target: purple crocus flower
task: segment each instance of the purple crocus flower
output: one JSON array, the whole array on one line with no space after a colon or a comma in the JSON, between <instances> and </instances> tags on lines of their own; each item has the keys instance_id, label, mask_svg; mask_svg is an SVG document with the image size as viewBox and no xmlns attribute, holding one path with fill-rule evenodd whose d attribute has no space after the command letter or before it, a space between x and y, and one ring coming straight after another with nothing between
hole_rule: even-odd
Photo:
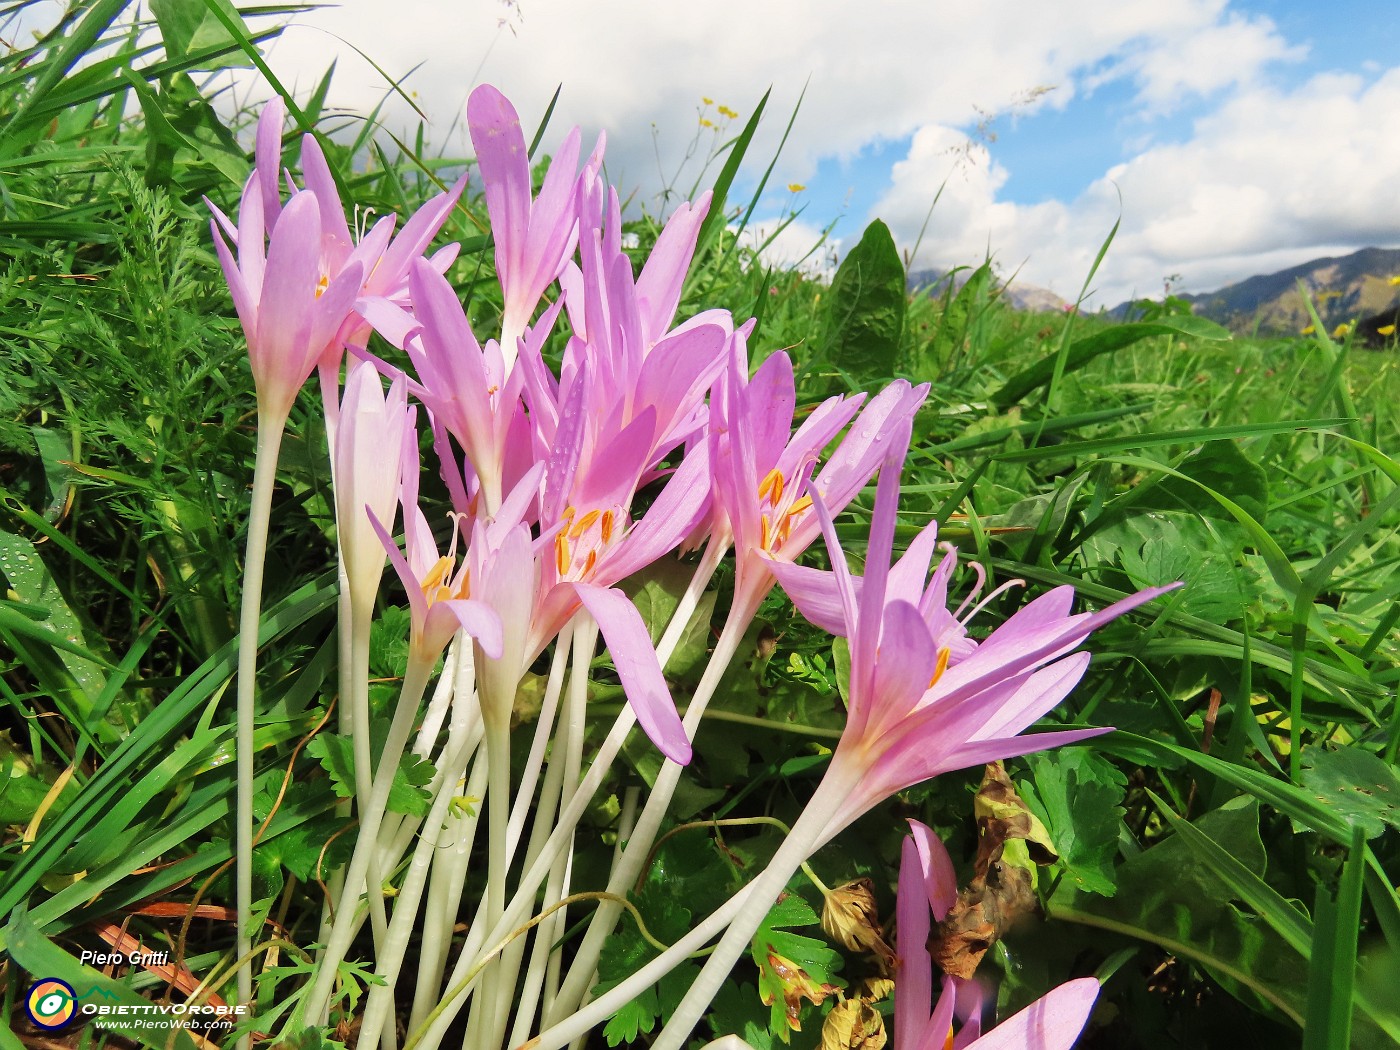
<instances>
[{"instance_id":1,"label":"purple crocus flower","mask_svg":"<svg viewBox=\"0 0 1400 1050\"><path fill-rule=\"evenodd\" d=\"M932 919L941 922L957 899L957 885L952 863L943 845L926 825L910 820L911 835L903 842L896 909L897 931L894 1050L1068 1050L1082 1031L1101 987L1093 977L1068 981L984 1035L980 1029L980 999L974 983L944 976L942 990L931 1011L933 964L926 945ZM959 1031L954 1031L955 1016L962 1021Z\"/></svg>"},{"instance_id":2,"label":"purple crocus flower","mask_svg":"<svg viewBox=\"0 0 1400 1050\"><path fill-rule=\"evenodd\" d=\"M851 671L847 723L825 778L847 784L819 840L823 843L882 800L938 774L1078 741L1110 730L1086 729L1019 736L1064 698L1087 670L1090 653L1073 653L1099 626L1179 585L1142 590L1094 614L1072 614L1073 588L1059 587L1033 600L978 643L969 639L964 624L946 611L946 589L956 556L946 557L926 586L925 579L936 536L931 528L914 541L902 562L890 567L900 476L910 428L905 420L880 473L864 576L857 591L822 496L814 497L813 510L826 539L833 565L824 588L809 573L775 562L770 564L801 611L812 607L814 593L822 598L816 620L837 621L849 638Z\"/></svg>"},{"instance_id":3,"label":"purple crocus flower","mask_svg":"<svg viewBox=\"0 0 1400 1050\"><path fill-rule=\"evenodd\" d=\"M748 381L741 340L736 338L726 384L712 409L711 445L715 466L715 532L731 532L738 560L734 604L753 613L773 584L778 569L793 562L817 536L820 528L812 503L819 497L834 513L845 507L868 481L892 447L907 448L909 423L928 391L928 384L914 387L902 379L891 384L870 401L820 471L816 469L822 451L861 408L865 395L832 397L812 411L794 433L792 427L796 399L792 363L785 353L772 354Z\"/></svg>"},{"instance_id":4,"label":"purple crocus flower","mask_svg":"<svg viewBox=\"0 0 1400 1050\"><path fill-rule=\"evenodd\" d=\"M335 183L319 145L311 134L303 138L302 163L307 189L298 191L288 175L293 197L284 205L279 194L281 131L286 109L279 96L268 103L260 117L255 146L256 165L244 189L236 225L214 206L211 227L216 249L247 340L260 410L273 419L285 417L310 372L319 365L326 375L328 424L333 430L338 415L333 379L345 341L363 341L369 331L354 313L355 300L366 295L407 300L407 269L441 227L466 184L463 177L453 189L429 201L407 223L398 238L393 238L394 216L382 218L358 243L353 242ZM455 245L435 253L431 264L442 272L456 253Z\"/></svg>"},{"instance_id":5,"label":"purple crocus flower","mask_svg":"<svg viewBox=\"0 0 1400 1050\"><path fill-rule=\"evenodd\" d=\"M537 198L532 198L529 162L524 136L516 110L496 88L483 84L473 91L467 103L468 126L481 174L496 250L497 274L505 299L500 342L506 372L512 371L517 354L517 340L525 330L539 300L572 255L578 237L576 168L580 149L578 128L571 130L554 157ZM594 172L601 166L602 138L586 167Z\"/></svg>"}]
</instances>

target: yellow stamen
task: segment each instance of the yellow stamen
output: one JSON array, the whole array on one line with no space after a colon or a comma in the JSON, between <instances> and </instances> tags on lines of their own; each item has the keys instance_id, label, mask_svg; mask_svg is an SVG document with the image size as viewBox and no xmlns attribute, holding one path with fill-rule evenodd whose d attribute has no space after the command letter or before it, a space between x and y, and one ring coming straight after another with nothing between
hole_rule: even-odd
<instances>
[{"instance_id":1,"label":"yellow stamen","mask_svg":"<svg viewBox=\"0 0 1400 1050\"><path fill-rule=\"evenodd\" d=\"M760 499L767 497L771 504L777 504L781 499L784 487L784 482L781 472L775 467L765 477L758 487L758 495Z\"/></svg>"},{"instance_id":2,"label":"yellow stamen","mask_svg":"<svg viewBox=\"0 0 1400 1050\"><path fill-rule=\"evenodd\" d=\"M453 566L453 560L445 556L440 558L424 577L421 586L425 595L443 586L446 578Z\"/></svg>"},{"instance_id":3,"label":"yellow stamen","mask_svg":"<svg viewBox=\"0 0 1400 1050\"><path fill-rule=\"evenodd\" d=\"M950 649L946 647L939 648L936 666L929 683L930 690L946 671L950 657Z\"/></svg>"},{"instance_id":4,"label":"yellow stamen","mask_svg":"<svg viewBox=\"0 0 1400 1050\"><path fill-rule=\"evenodd\" d=\"M813 502L811 496L803 496L792 504L786 512L786 517L790 519L795 516L804 512L812 506Z\"/></svg>"},{"instance_id":5,"label":"yellow stamen","mask_svg":"<svg viewBox=\"0 0 1400 1050\"><path fill-rule=\"evenodd\" d=\"M569 536L572 539L578 538L585 531L599 518L600 513L596 508L589 511L580 518L576 520L568 530Z\"/></svg>"},{"instance_id":6,"label":"yellow stamen","mask_svg":"<svg viewBox=\"0 0 1400 1050\"><path fill-rule=\"evenodd\" d=\"M761 515L761 528L760 545L761 549L770 550L770 521L767 515Z\"/></svg>"},{"instance_id":7,"label":"yellow stamen","mask_svg":"<svg viewBox=\"0 0 1400 1050\"><path fill-rule=\"evenodd\" d=\"M318 280L316 288L315 296L318 300L327 289L330 282L328 275L322 274Z\"/></svg>"},{"instance_id":8,"label":"yellow stamen","mask_svg":"<svg viewBox=\"0 0 1400 1050\"><path fill-rule=\"evenodd\" d=\"M942 1050L953 1050L954 1044L954 1035L952 1026L951 1025Z\"/></svg>"},{"instance_id":9,"label":"yellow stamen","mask_svg":"<svg viewBox=\"0 0 1400 1050\"><path fill-rule=\"evenodd\" d=\"M610 510L603 513L600 527L601 537L604 543L610 542L613 528L614 518L613 511Z\"/></svg>"},{"instance_id":10,"label":"yellow stamen","mask_svg":"<svg viewBox=\"0 0 1400 1050\"><path fill-rule=\"evenodd\" d=\"M561 531L555 538L556 560L556 567L558 575L562 577L566 574L571 561L571 555L567 535Z\"/></svg>"},{"instance_id":11,"label":"yellow stamen","mask_svg":"<svg viewBox=\"0 0 1400 1050\"><path fill-rule=\"evenodd\" d=\"M585 561L581 575L585 578L590 575L597 561L597 554L596 550L590 550Z\"/></svg>"}]
</instances>

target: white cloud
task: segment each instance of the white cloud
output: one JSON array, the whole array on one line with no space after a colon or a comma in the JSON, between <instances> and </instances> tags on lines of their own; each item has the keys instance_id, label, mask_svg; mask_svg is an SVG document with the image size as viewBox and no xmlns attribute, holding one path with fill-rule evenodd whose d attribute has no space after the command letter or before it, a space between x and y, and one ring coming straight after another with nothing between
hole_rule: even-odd
<instances>
[{"instance_id":1,"label":"white cloud","mask_svg":"<svg viewBox=\"0 0 1400 1050\"><path fill-rule=\"evenodd\" d=\"M658 166L649 130L655 125L662 170L669 173L689 142L702 95L727 104L744 115L768 87L774 88L768 119L751 156L766 163L805 83L807 92L778 172L783 181L806 179L820 157L851 158L873 141L901 140L926 124L965 125L976 119L974 106L996 111L1039 84L1058 87L1032 106L1069 105L1080 78L1132 77L1146 96L1213 90L1224 78L1243 79L1285 50L1270 22L1225 14L1222 0L1084 0L1074 5L1045 4L1042 0L1006 0L997 4L851 4L846 0L722 0L686 7L683 18L650 0L520 0L519 6L452 0L399 0L397 18L385 18L383 0L350 0L299 16L310 28L292 28L271 49L273 69L308 87L336 54L341 56L334 95L345 105L368 112L384 95L383 79L328 32L358 46L395 77L423 63L408 83L442 135L452 124L475 80L491 80L512 98L528 121L540 116L556 86L563 85L556 124L609 129L613 143L611 171L629 185L654 185ZM395 122L405 120L407 108L391 103L385 110ZM460 129L448 148L466 150Z\"/></svg>"},{"instance_id":2,"label":"white cloud","mask_svg":"<svg viewBox=\"0 0 1400 1050\"><path fill-rule=\"evenodd\" d=\"M1007 0L995 4L851 4L846 0L714 0L678 13L651 0L520 0L518 5L447 0L399 0L397 17L385 18L383 0L348 0L339 7L310 11L270 49L273 70L308 90L333 58L340 57L332 97L339 106L367 113L385 96L383 78L330 33L359 46L395 77L420 67L405 83L431 118L430 140L448 155L471 155L459 114L475 83L494 82L514 100L528 127L539 118L557 86L563 88L546 149L571 123L608 131L608 176L642 202L652 201L664 182L685 193L697 176L697 160L678 178L674 174L694 136L702 95L739 110L742 119L766 88L773 87L767 119L748 156L751 177L767 164L805 83L806 95L771 185L810 181L819 161L836 159L847 177L888 182L874 214L886 218L903 247L911 248L935 193L944 186L915 265L975 262L991 251L1004 271L1072 298L1116 219L1123 225L1098 280L1099 303L1158 290L1165 274L1180 273L1197 289L1346 246L1400 241L1389 193L1400 173L1400 73L1318 77L1287 90L1275 82L1304 51L1285 40L1271 20L1218 0L1084 0L1073 5ZM1003 199L1009 172L980 146L957 163L979 111L1003 110L1038 86L1055 86L1017 111L1093 109L1087 98L1114 83L1113 134L1132 135L1130 158L1106 171L1085 173L1084 190L1072 198L1022 206ZM1201 116L1185 141L1164 144L1156 118L1189 102ZM869 173L872 147L908 142L907 152L888 172ZM383 118L396 131L413 122L407 107L391 99ZM809 232L795 225L782 238L785 246Z\"/></svg>"},{"instance_id":3,"label":"white cloud","mask_svg":"<svg viewBox=\"0 0 1400 1050\"><path fill-rule=\"evenodd\" d=\"M1400 210L1395 209L1395 186L1400 183L1400 68L1371 81L1355 75L1320 75L1290 90L1261 85L1236 93L1213 113L1197 121L1189 141L1152 147L1108 171L1075 200L1019 207L996 198L1006 174L982 154L978 163L950 176L920 257L926 266L975 261L989 243L1008 269L1026 259L1021 278L1070 296L1078 289L1104 236L1121 213L1122 226L1096 282L1099 304L1111 305L1134 293L1155 293L1166 274L1183 274L1186 290L1207 290L1235 279L1366 246L1400 244ZM892 187L872 211L891 220L903 244L912 242L934 191L950 165L944 149L957 138L957 132L928 127L915 136L909 157L895 166Z\"/></svg>"}]
</instances>

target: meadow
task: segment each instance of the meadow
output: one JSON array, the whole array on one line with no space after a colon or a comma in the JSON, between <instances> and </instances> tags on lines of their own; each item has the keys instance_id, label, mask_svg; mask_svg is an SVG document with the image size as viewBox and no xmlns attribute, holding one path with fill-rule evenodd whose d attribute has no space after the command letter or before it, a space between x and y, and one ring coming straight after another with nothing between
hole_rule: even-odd
<instances>
[{"instance_id":1,"label":"meadow","mask_svg":"<svg viewBox=\"0 0 1400 1050\"><path fill-rule=\"evenodd\" d=\"M335 107L331 72L307 95L286 94L231 5L167 2L138 34L128 0L94 0L0 61L0 574L0 957L8 1047L231 1045L251 1038L303 1050L340 1044L520 1046L571 988L569 960L593 954L576 1007L619 987L766 872L777 884L705 1002L695 1041L736 1033L754 1048L916 1046L898 1027L900 964L917 949L892 924L911 818L946 845L961 894L927 941L936 966L981 987L988 1018L1006 1019L1075 977L1103 985L1077 1047L1380 1047L1400 1044L1400 703L1400 540L1397 359L1327 335L1238 338L1170 301L1141 303L1130 318L1017 312L1003 301L992 262L973 260L955 283L909 291L901 252L878 221L854 239L829 280L768 262L746 230L762 191L733 192L757 122L789 119L763 106L732 122L691 198L712 193L676 291L675 318L724 311L747 330L747 373L704 382L712 412L732 412L789 357L797 423L820 418L831 397L929 386L906 420L908 454L872 465L823 540L816 526L799 564L840 582L837 553L873 588L890 554L881 535L899 475L894 554L936 538L958 548L950 610L985 576L967 638L982 644L1039 596L1071 584L1077 612L1099 610L1147 588L1184 584L1097 628L1082 678L1036 730L1114 729L1052 749L976 762L888 792L776 876L842 741L866 645L812 624L781 588L755 593L753 562L715 545L656 557L612 586L660 654L665 693L699 722L680 746L654 711L628 736L624 717L646 677L579 619L540 646L478 738L495 758L446 777L459 726L443 705L461 649L424 654L418 597L392 572L353 621L345 611L346 522L331 473L336 431L314 381L288 407L279 456L256 467L270 412L211 234L208 203L246 221L257 110L231 110L205 73L223 63L256 64L286 103L276 162L313 183L300 137L311 132L360 244L376 219L442 206L432 255L476 334L515 331L499 221L474 158L437 155L427 128L410 141ZM239 1002L252 1006L229 1031L92 1022L46 1031L26 1013L35 983L49 980L123 1004ZM697 953L561 1044L651 1046L709 971ZM677 213L632 206L598 242L640 270ZM435 554L458 542L452 472L430 468L414 484ZM527 535L563 579L601 521L571 513ZM257 647L239 643L250 572L249 516L259 490L269 507ZM589 768L595 791L574 806L571 859L533 889L524 875ZM816 510L781 496L788 471L759 475L764 551ZM567 387L576 349L532 313L539 391ZM608 890L643 808L664 783L672 801L622 893ZM654 460L629 509L634 523L683 475L679 439ZM461 830L425 891L409 856L433 825ZM448 970L479 950L471 1015L444 1014ZM550 115L522 114L537 195L561 162L539 151ZM366 351L391 376L421 363L378 325ZM461 435L432 434L423 407L408 455L472 452ZM490 952L485 929L511 922L502 884L520 886L530 917ZM464 559L505 544L482 527L460 537ZM395 942L387 922L422 896L426 913ZM154 953L148 964L92 966L93 952ZM610 644L614 605L580 589ZM494 644L476 627L482 706L497 687L481 669ZM465 603L486 576L434 579ZM240 870L250 879L252 915L239 930ZM239 754L251 766L247 806L239 801ZM240 808L250 807L254 841L240 846ZM552 744L548 718L561 703L569 710ZM753 617L736 628L730 610L752 599ZM311 211L280 204L286 229ZM550 276L544 309L565 298ZM418 265L414 303L430 289Z\"/></svg>"}]
</instances>

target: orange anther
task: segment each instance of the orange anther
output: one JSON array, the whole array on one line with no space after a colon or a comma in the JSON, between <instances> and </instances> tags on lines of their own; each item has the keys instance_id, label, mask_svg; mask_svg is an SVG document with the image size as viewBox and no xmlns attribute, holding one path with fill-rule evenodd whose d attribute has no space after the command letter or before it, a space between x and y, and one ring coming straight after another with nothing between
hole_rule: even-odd
<instances>
[{"instance_id":1,"label":"orange anther","mask_svg":"<svg viewBox=\"0 0 1400 1050\"><path fill-rule=\"evenodd\" d=\"M570 538L577 538L593 524L599 518L600 514L597 508L589 511L580 518L574 521L568 532Z\"/></svg>"},{"instance_id":2,"label":"orange anther","mask_svg":"<svg viewBox=\"0 0 1400 1050\"><path fill-rule=\"evenodd\" d=\"M770 503L776 505L781 499L784 487L784 481L781 473L777 468L773 468L764 478L758 488L758 495L760 499L767 497Z\"/></svg>"},{"instance_id":3,"label":"orange anther","mask_svg":"<svg viewBox=\"0 0 1400 1050\"><path fill-rule=\"evenodd\" d=\"M946 671L949 661L951 653L949 647L941 647L938 652L937 663L934 671L929 683L930 690Z\"/></svg>"}]
</instances>

